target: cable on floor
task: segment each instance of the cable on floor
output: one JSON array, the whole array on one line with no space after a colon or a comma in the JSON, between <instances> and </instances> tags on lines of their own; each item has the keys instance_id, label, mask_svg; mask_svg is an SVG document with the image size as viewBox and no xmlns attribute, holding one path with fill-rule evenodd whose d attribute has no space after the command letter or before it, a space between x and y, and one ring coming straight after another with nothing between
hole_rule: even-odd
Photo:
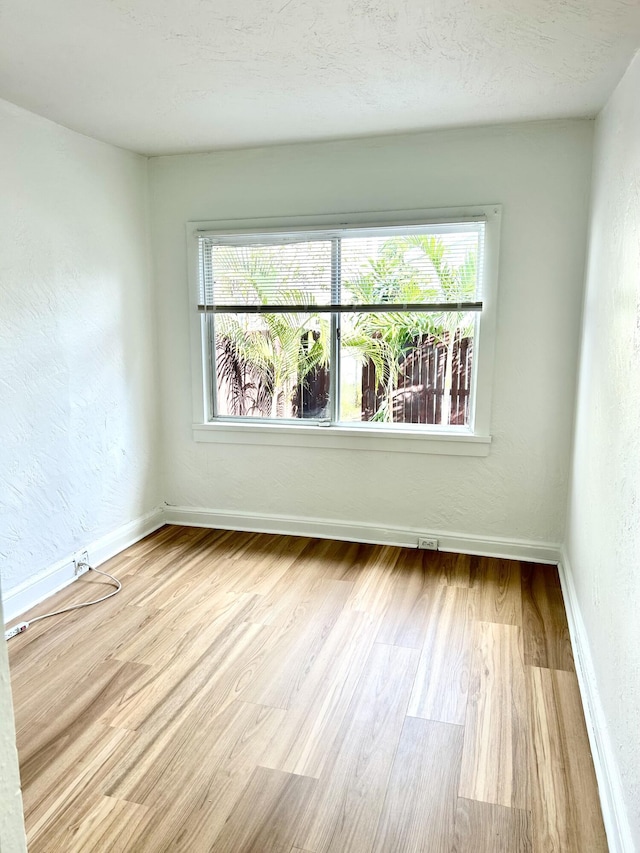
<instances>
[{"instance_id":1,"label":"cable on floor","mask_svg":"<svg viewBox=\"0 0 640 853\"><path fill-rule=\"evenodd\" d=\"M33 624L44 619L59 615L78 609L95 605L101 603L114 596L122 589L122 583L115 577L103 571L90 566L87 564L82 564L87 566L88 570L104 576L116 585L116 589L109 593L97 599L91 601L68 606L55 611L38 616L28 621L21 622L12 628L5 631L5 639L9 639L14 636L25 631Z\"/></svg>"}]
</instances>

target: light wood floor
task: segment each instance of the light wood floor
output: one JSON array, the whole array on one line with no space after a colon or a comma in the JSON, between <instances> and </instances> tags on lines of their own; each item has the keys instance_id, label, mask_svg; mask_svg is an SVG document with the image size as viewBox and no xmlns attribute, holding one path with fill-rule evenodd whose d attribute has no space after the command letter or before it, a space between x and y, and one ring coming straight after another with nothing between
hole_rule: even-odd
<instances>
[{"instance_id":1,"label":"light wood floor","mask_svg":"<svg viewBox=\"0 0 640 853\"><path fill-rule=\"evenodd\" d=\"M106 568L122 578L124 591L104 604L38 623L9 643L29 853L108 851L266 853L599 853L607 849L557 573L551 566L301 538L166 527L112 560ZM103 583L90 573L30 614L92 597Z\"/></svg>"}]
</instances>

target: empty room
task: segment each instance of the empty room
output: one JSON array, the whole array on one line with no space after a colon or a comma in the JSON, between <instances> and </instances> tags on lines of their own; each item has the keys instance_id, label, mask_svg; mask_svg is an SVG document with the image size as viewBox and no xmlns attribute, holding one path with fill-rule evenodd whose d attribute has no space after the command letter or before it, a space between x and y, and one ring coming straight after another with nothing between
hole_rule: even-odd
<instances>
[{"instance_id":1,"label":"empty room","mask_svg":"<svg viewBox=\"0 0 640 853\"><path fill-rule=\"evenodd\" d=\"M451 0L5 0L0 5L0 585L0 850L4 853L634 853L640 853L640 4L633 0Z\"/></svg>"}]
</instances>

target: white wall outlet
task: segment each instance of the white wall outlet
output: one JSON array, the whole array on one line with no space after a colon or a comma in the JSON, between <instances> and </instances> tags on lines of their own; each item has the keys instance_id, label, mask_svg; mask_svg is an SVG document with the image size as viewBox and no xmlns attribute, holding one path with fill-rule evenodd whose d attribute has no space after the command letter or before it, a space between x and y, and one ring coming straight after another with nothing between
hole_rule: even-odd
<instances>
[{"instance_id":1,"label":"white wall outlet","mask_svg":"<svg viewBox=\"0 0 640 853\"><path fill-rule=\"evenodd\" d=\"M73 563L74 561L74 572L76 576L80 576L89 570L89 561L88 552L85 550L74 554Z\"/></svg>"},{"instance_id":2,"label":"white wall outlet","mask_svg":"<svg viewBox=\"0 0 640 853\"><path fill-rule=\"evenodd\" d=\"M429 550L438 550L438 539L431 537L418 537L418 549Z\"/></svg>"}]
</instances>

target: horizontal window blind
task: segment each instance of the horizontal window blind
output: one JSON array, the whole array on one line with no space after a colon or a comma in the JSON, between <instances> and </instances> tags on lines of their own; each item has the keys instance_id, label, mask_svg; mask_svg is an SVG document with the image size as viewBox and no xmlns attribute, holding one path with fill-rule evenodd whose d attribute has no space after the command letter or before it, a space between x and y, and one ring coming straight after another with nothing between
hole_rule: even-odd
<instances>
[{"instance_id":1,"label":"horizontal window blind","mask_svg":"<svg viewBox=\"0 0 640 853\"><path fill-rule=\"evenodd\" d=\"M214 235L207 234L199 236L200 284L199 310L212 313L306 313L405 311L469 312L482 310L481 274L485 224L482 220L436 225L268 234Z\"/></svg>"}]
</instances>

